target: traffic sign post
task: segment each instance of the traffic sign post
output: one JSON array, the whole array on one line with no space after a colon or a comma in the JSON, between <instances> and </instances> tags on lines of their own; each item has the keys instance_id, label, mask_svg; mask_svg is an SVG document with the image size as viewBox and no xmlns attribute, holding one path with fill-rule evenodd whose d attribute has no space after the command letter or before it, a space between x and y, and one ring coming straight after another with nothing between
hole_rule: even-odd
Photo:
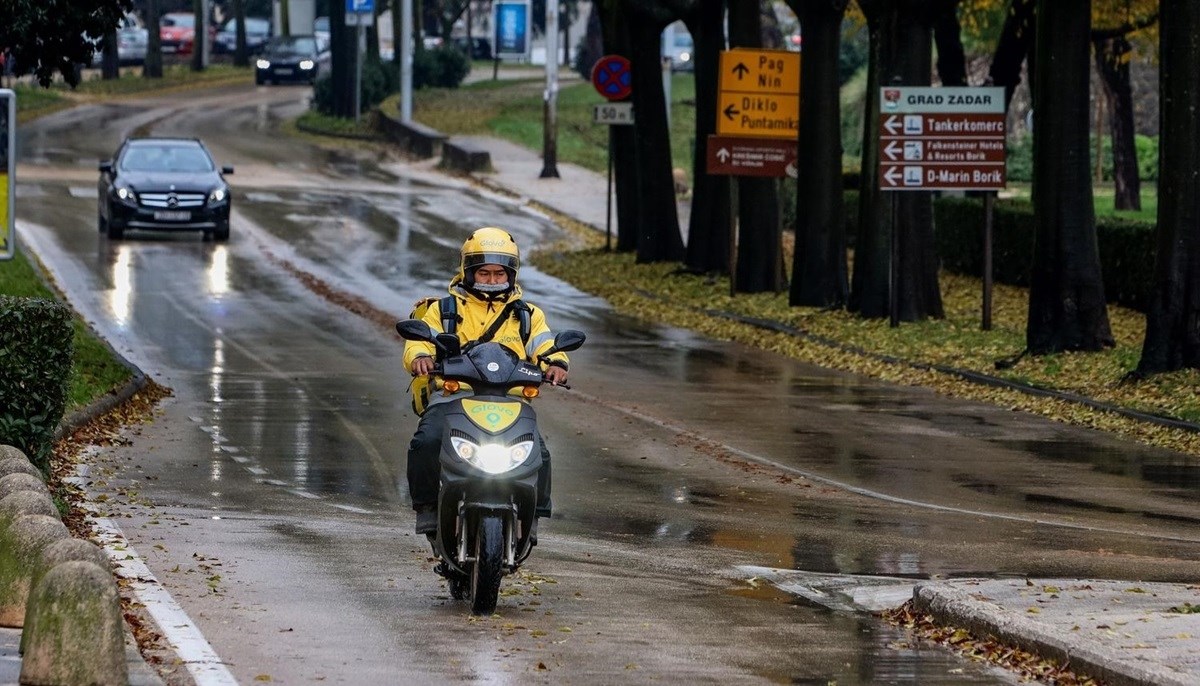
<instances>
[{"instance_id":1,"label":"traffic sign post","mask_svg":"<svg viewBox=\"0 0 1200 686\"><path fill-rule=\"evenodd\" d=\"M800 53L787 51L735 49L720 52L717 134L726 136L780 138L797 139L799 127Z\"/></svg>"},{"instance_id":2,"label":"traffic sign post","mask_svg":"<svg viewBox=\"0 0 1200 686\"><path fill-rule=\"evenodd\" d=\"M611 250L611 225L613 190L613 164L615 148L614 132L611 125L624 125L633 124L634 118L632 103L627 101L632 95L632 84L631 63L626 57L619 55L604 55L594 64L591 74L591 82L598 93L609 101L606 105L595 105L594 116L595 123L609 125L608 136L608 182L606 202L606 250Z\"/></svg>"},{"instance_id":3,"label":"traffic sign post","mask_svg":"<svg viewBox=\"0 0 1200 686\"><path fill-rule=\"evenodd\" d=\"M987 192L985 199L982 329L991 329L992 272L992 193L1006 187L1006 121L1004 89L997 87L919 87L885 86L880 91L879 137L880 141L878 178L881 191L967 190ZM892 272L895 276L898 257L895 242L895 195L893 195L893 229ZM892 325L896 327L895 281L893 277Z\"/></svg>"},{"instance_id":4,"label":"traffic sign post","mask_svg":"<svg viewBox=\"0 0 1200 686\"><path fill-rule=\"evenodd\" d=\"M13 90L0 89L0 260L13 259L15 252L15 161L16 95Z\"/></svg>"},{"instance_id":5,"label":"traffic sign post","mask_svg":"<svg viewBox=\"0 0 1200 686\"><path fill-rule=\"evenodd\" d=\"M722 175L768 177L778 178L786 176L796 178L797 141L791 140L760 138L739 138L710 135L707 141L706 170L707 174Z\"/></svg>"}]
</instances>

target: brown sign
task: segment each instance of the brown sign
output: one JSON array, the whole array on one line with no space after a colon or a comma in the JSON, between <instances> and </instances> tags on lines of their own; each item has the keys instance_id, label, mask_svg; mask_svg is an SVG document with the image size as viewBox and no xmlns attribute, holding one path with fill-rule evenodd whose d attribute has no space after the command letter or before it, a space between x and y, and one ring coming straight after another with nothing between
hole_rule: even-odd
<instances>
[{"instance_id":1,"label":"brown sign","mask_svg":"<svg viewBox=\"0 0 1200 686\"><path fill-rule=\"evenodd\" d=\"M740 138L714 135L710 135L707 142L706 173L713 175L773 177L796 177L797 141L791 140L760 138Z\"/></svg>"},{"instance_id":2,"label":"brown sign","mask_svg":"<svg viewBox=\"0 0 1200 686\"><path fill-rule=\"evenodd\" d=\"M1002 90L990 87L980 88L888 87L881 90L881 100L884 109L879 118L879 181L881 190L998 190L1006 186L1005 114L1003 108Z\"/></svg>"}]
</instances>

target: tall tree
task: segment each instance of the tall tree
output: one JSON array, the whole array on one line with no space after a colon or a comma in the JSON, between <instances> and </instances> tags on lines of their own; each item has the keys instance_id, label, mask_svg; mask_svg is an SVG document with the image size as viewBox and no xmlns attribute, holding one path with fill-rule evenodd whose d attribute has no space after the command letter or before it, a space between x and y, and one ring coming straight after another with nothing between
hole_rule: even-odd
<instances>
[{"instance_id":1,"label":"tall tree","mask_svg":"<svg viewBox=\"0 0 1200 686\"><path fill-rule=\"evenodd\" d=\"M637 117L635 129L617 140L617 164L629 164L618 177L618 214L620 221L619 249L629 248L630 237L636 240L637 261L676 261L684 259L683 237L679 235L679 217L674 196L674 182L671 172L671 131L667 128L666 97L662 91L660 49L662 29L680 17L678 3L661 0L607 0L601 4L604 16L605 43L609 53L625 55L629 59L632 82L632 100ZM623 148L623 144L631 144L632 156ZM622 187L622 174L630 185ZM632 227L624 222L632 220Z\"/></svg>"},{"instance_id":2,"label":"tall tree","mask_svg":"<svg viewBox=\"0 0 1200 686\"><path fill-rule=\"evenodd\" d=\"M708 175L706 169L708 136L715 134L717 121L719 53L725 49L724 0L699 0L684 20L694 40L695 128L693 155L693 189L685 261L686 268L697 273L729 273L730 194L730 176Z\"/></svg>"},{"instance_id":3,"label":"tall tree","mask_svg":"<svg viewBox=\"0 0 1200 686\"><path fill-rule=\"evenodd\" d=\"M780 291L783 287L782 250L777 180L770 178L736 177L739 222L734 291L748 293ZM762 48L762 27L759 2L746 1L730 3L728 16L730 46L736 48Z\"/></svg>"},{"instance_id":4,"label":"tall tree","mask_svg":"<svg viewBox=\"0 0 1200 686\"><path fill-rule=\"evenodd\" d=\"M1044 354L1069 350L1097 350L1114 344L1107 313L1096 234L1089 156L1090 0L1039 0L1037 34L1037 75L1035 82L1034 170L1035 248L1031 279L1026 339L1029 354Z\"/></svg>"},{"instance_id":5,"label":"tall tree","mask_svg":"<svg viewBox=\"0 0 1200 686\"><path fill-rule=\"evenodd\" d=\"M618 126L610 133L613 137L613 151L614 180L616 199L617 231L616 251L631 252L637 249L639 237L642 233L642 225L646 220L639 211L639 173L636 162L636 143L638 130L636 126ZM620 55L629 58L631 54L631 35L627 29L630 22L622 2L618 0L605 0L593 6L600 10L604 47L604 54Z\"/></svg>"},{"instance_id":6,"label":"tall tree","mask_svg":"<svg viewBox=\"0 0 1200 686\"><path fill-rule=\"evenodd\" d=\"M1200 69L1200 5L1193 0L1162 0L1161 11L1163 18L1160 42L1160 124L1159 193L1155 282L1147 314L1147 330L1137 371L1143 375L1187 368L1200 368L1200 148L1196 144L1200 137Z\"/></svg>"},{"instance_id":7,"label":"tall tree","mask_svg":"<svg viewBox=\"0 0 1200 686\"><path fill-rule=\"evenodd\" d=\"M245 67L249 66L249 56L247 47L245 19L246 18L245 5L245 0L232 0L234 17L236 24L236 44L233 59L233 65L240 67Z\"/></svg>"},{"instance_id":8,"label":"tall tree","mask_svg":"<svg viewBox=\"0 0 1200 686\"><path fill-rule=\"evenodd\" d=\"M1006 18L992 59L989 76L993 85L1005 88L1006 110L1021 79L1022 66L1028 57L1033 57L1033 49L1035 33L1037 0L1011 0ZM1033 64L1029 65L1028 74L1033 75Z\"/></svg>"},{"instance_id":9,"label":"tall tree","mask_svg":"<svg viewBox=\"0 0 1200 686\"><path fill-rule=\"evenodd\" d=\"M1100 0L1093 12L1093 21L1104 21L1110 26L1093 28L1092 38L1097 69L1103 88L1104 102L1108 107L1113 159L1114 205L1117 210L1141 210L1140 180L1135 141L1134 114L1130 65L1133 55L1132 34L1158 23L1157 3L1149 5L1147 0L1140 0L1136 8L1131 0L1126 0L1116 9L1117 0ZM1140 16L1132 16L1133 11L1145 12Z\"/></svg>"},{"instance_id":10,"label":"tall tree","mask_svg":"<svg viewBox=\"0 0 1200 686\"><path fill-rule=\"evenodd\" d=\"M148 79L163 78L163 64L161 47L160 24L160 12L158 0L147 0L145 13L143 17L147 28L147 52L143 66L143 77Z\"/></svg>"},{"instance_id":11,"label":"tall tree","mask_svg":"<svg viewBox=\"0 0 1200 686\"><path fill-rule=\"evenodd\" d=\"M204 61L205 57L205 47L207 39L206 31L208 23L207 12L208 3L204 0L193 0L194 32L191 65L192 71L203 71L206 66Z\"/></svg>"},{"instance_id":12,"label":"tall tree","mask_svg":"<svg viewBox=\"0 0 1200 686\"><path fill-rule=\"evenodd\" d=\"M106 80L119 79L119 65L118 40L116 30L114 29L104 34L102 42L102 57L101 66L102 78Z\"/></svg>"},{"instance_id":13,"label":"tall tree","mask_svg":"<svg viewBox=\"0 0 1200 686\"><path fill-rule=\"evenodd\" d=\"M931 196L926 192L892 192L885 207L877 176L879 138L879 89L885 83L909 86L929 86L932 68L932 7L923 0L858 0L867 20L871 38L867 114L864 136L862 189L860 193L860 220L856 246L850 308L867 317L884 317L890 314L891 268L896 270L897 291L895 295L898 319L906 321L943 317L943 312L938 280L938 261L934 245ZM890 249L893 231L898 245L899 258L897 264L891 266Z\"/></svg>"},{"instance_id":14,"label":"tall tree","mask_svg":"<svg viewBox=\"0 0 1200 686\"><path fill-rule=\"evenodd\" d=\"M333 115L343 118L355 118L355 52L357 48L357 34L351 27L347 27L345 20L345 2L330 2L331 55L331 86L333 90Z\"/></svg>"},{"instance_id":15,"label":"tall tree","mask_svg":"<svg viewBox=\"0 0 1200 686\"><path fill-rule=\"evenodd\" d=\"M0 45L5 48L16 75L33 74L42 86L48 86L57 72L72 86L78 84L79 74L76 65L90 63L94 53L94 40L117 28L125 12L132 8L132 0L96 0L84 3L77 0L27 0L19 2L8 1L3 4L3 16L0 20Z\"/></svg>"},{"instance_id":16,"label":"tall tree","mask_svg":"<svg viewBox=\"0 0 1200 686\"><path fill-rule=\"evenodd\" d=\"M943 86L959 87L968 85L965 54L962 42L962 31L957 12L958 0L931 0L932 25L937 49L937 71Z\"/></svg>"},{"instance_id":17,"label":"tall tree","mask_svg":"<svg viewBox=\"0 0 1200 686\"><path fill-rule=\"evenodd\" d=\"M846 0L788 0L800 21L804 48L801 73L800 131L798 141L795 245L789 304L825 307L841 307L846 304L849 293L843 199L839 80L838 72L842 22L847 4Z\"/></svg>"}]
</instances>

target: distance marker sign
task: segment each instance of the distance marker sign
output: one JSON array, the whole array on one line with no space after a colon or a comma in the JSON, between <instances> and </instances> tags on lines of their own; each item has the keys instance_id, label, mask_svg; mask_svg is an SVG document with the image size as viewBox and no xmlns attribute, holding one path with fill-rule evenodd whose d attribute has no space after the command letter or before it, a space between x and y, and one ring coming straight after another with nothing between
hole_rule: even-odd
<instances>
[{"instance_id":1,"label":"distance marker sign","mask_svg":"<svg viewBox=\"0 0 1200 686\"><path fill-rule=\"evenodd\" d=\"M981 87L883 87L881 91L879 177L881 190L999 190L1006 186L1005 149L1006 122L1003 88Z\"/></svg>"},{"instance_id":2,"label":"distance marker sign","mask_svg":"<svg viewBox=\"0 0 1200 686\"><path fill-rule=\"evenodd\" d=\"M797 139L799 127L800 55L796 52L771 50L734 49L720 52L720 61L717 127L718 135L729 136Z\"/></svg>"}]
</instances>

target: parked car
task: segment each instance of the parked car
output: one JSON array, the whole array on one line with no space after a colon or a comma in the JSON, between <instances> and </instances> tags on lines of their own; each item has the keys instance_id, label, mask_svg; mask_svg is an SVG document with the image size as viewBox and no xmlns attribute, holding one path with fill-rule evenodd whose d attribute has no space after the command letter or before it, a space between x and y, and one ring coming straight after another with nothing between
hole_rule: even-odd
<instances>
[{"instance_id":1,"label":"parked car","mask_svg":"<svg viewBox=\"0 0 1200 686\"><path fill-rule=\"evenodd\" d=\"M117 48L118 60L121 65L139 65L144 63L148 47L148 30L141 27L120 28L117 33ZM103 58L103 53L100 49L93 53L92 66L97 67L101 65Z\"/></svg>"},{"instance_id":2,"label":"parked car","mask_svg":"<svg viewBox=\"0 0 1200 686\"><path fill-rule=\"evenodd\" d=\"M206 236L222 242L229 239L231 201L230 190L224 176L234 174L233 166L218 168L202 141L190 138L149 138L131 137L122 142L111 160L101 161L99 165L98 204L98 229L112 239L121 239L129 229L202 231Z\"/></svg>"},{"instance_id":3,"label":"parked car","mask_svg":"<svg viewBox=\"0 0 1200 686\"><path fill-rule=\"evenodd\" d=\"M168 53L189 54L194 50L195 34L195 14L186 12L164 13L160 18L160 32L161 52Z\"/></svg>"},{"instance_id":4,"label":"parked car","mask_svg":"<svg viewBox=\"0 0 1200 686\"><path fill-rule=\"evenodd\" d=\"M267 41L272 35L270 19L247 17L245 21L245 32L246 46L248 53L253 55L261 52ZM221 29L216 34L213 45L213 52L217 54L227 53L232 55L236 50L236 43L237 19L233 18L227 21Z\"/></svg>"},{"instance_id":5,"label":"parked car","mask_svg":"<svg viewBox=\"0 0 1200 686\"><path fill-rule=\"evenodd\" d=\"M671 44L663 46L663 57L671 59L670 67L672 72L681 71L694 71L694 44L692 36L682 22L677 22L673 28L673 40Z\"/></svg>"},{"instance_id":6,"label":"parked car","mask_svg":"<svg viewBox=\"0 0 1200 686\"><path fill-rule=\"evenodd\" d=\"M464 36L460 36L452 39L452 44L457 48L467 54L470 59L475 60L489 60L493 59L492 46L489 39L481 37L472 37L468 44L468 38Z\"/></svg>"},{"instance_id":7,"label":"parked car","mask_svg":"<svg viewBox=\"0 0 1200 686\"><path fill-rule=\"evenodd\" d=\"M327 44L331 42L330 19L327 15L314 18L313 29L313 34L324 41Z\"/></svg>"},{"instance_id":8,"label":"parked car","mask_svg":"<svg viewBox=\"0 0 1200 686\"><path fill-rule=\"evenodd\" d=\"M277 36L268 41L256 62L255 84L285 82L283 81L315 83L319 74L329 69L330 57L328 44L313 35L295 35L293 36Z\"/></svg>"}]
</instances>

